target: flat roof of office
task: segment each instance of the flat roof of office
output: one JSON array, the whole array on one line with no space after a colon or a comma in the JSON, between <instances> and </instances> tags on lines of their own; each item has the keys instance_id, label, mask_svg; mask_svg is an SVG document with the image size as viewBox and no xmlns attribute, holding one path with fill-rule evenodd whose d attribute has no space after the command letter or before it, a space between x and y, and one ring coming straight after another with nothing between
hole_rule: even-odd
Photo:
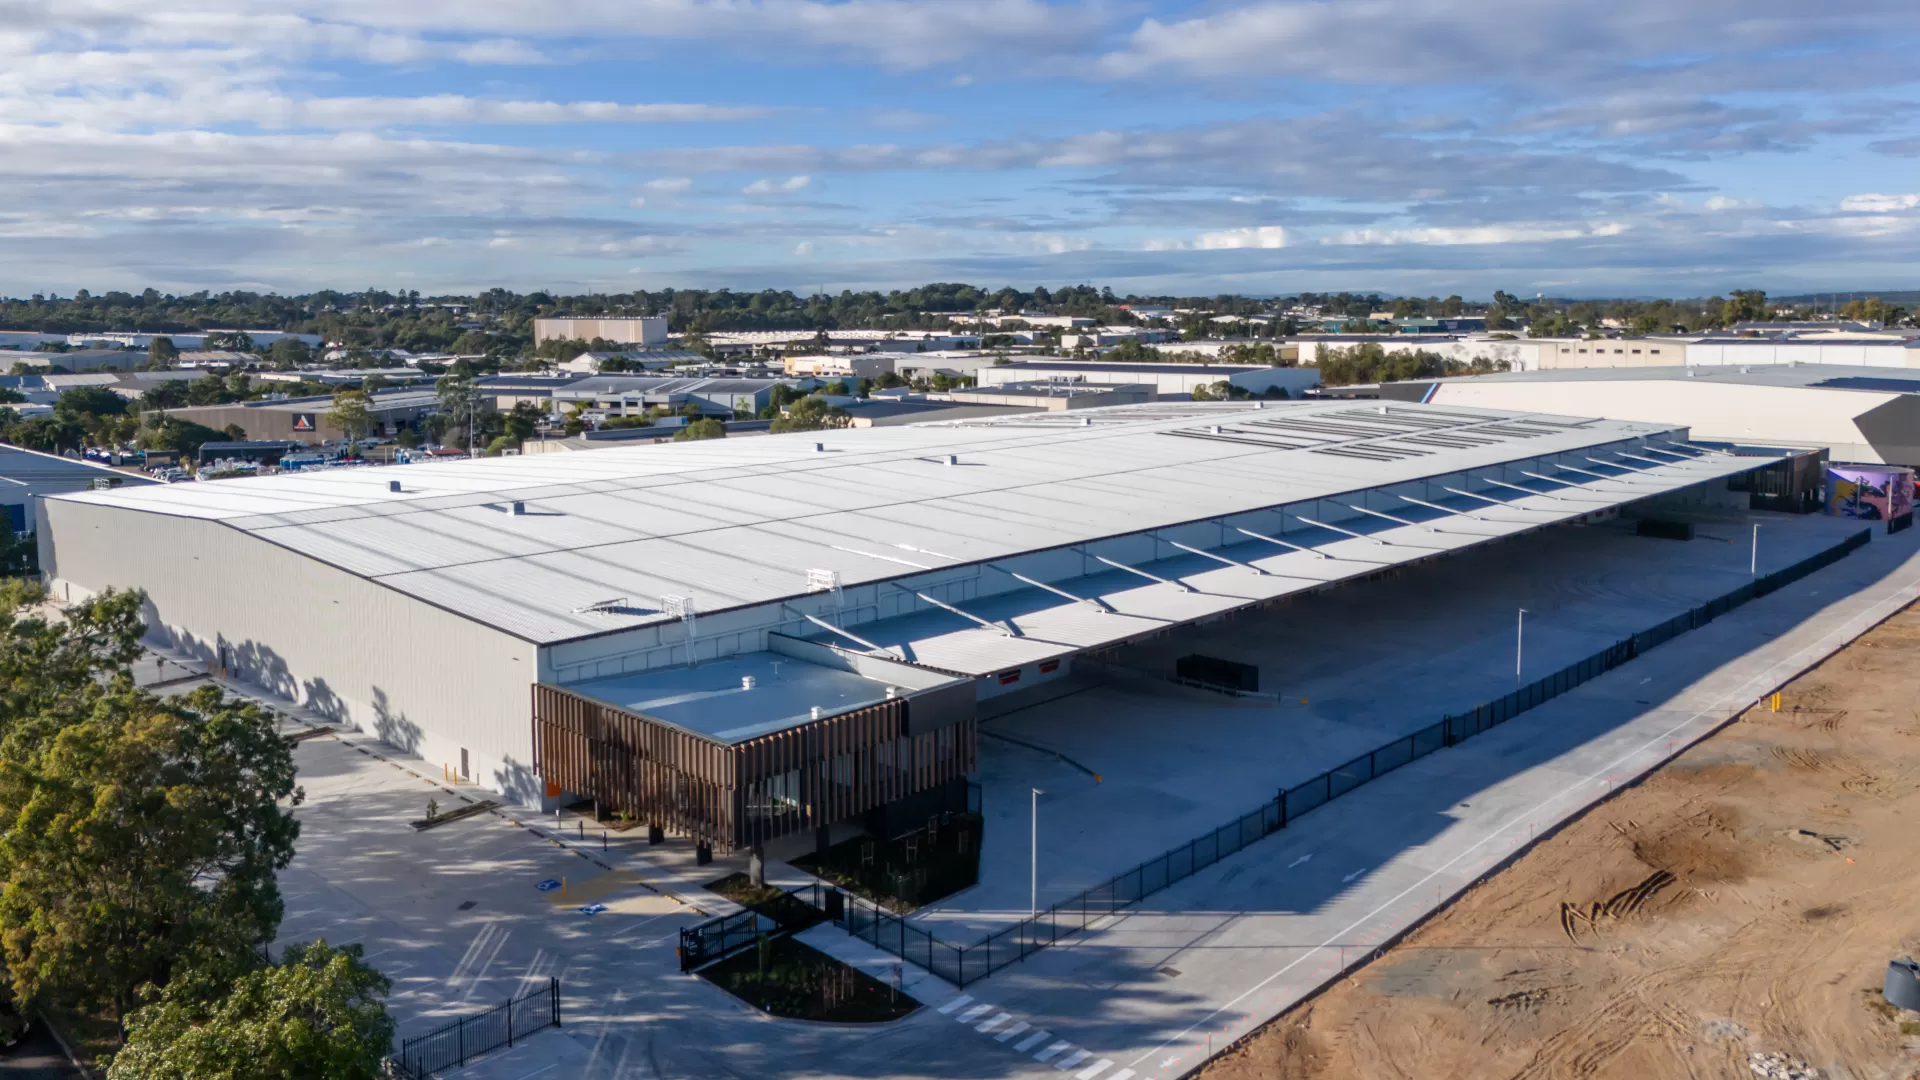
<instances>
[{"instance_id":1,"label":"flat roof of office","mask_svg":"<svg viewBox=\"0 0 1920 1080\"><path fill-rule=\"evenodd\" d=\"M671 621L661 597L692 595L703 613L806 597L814 571L832 571L844 587L972 564L1664 433L1667 425L1405 404L1390 407L1324 402L1175 402L927 424L318 472L57 496L91 505L215 521L535 643L552 643ZM1677 485L1721 474L1696 462L1659 470Z\"/></svg>"},{"instance_id":2,"label":"flat roof of office","mask_svg":"<svg viewBox=\"0 0 1920 1080\"><path fill-rule=\"evenodd\" d=\"M815 706L827 717L885 701L890 684L850 671L807 662L780 653L763 651L733 655L694 666L664 668L568 683L565 689L727 743L735 743L810 721Z\"/></svg>"}]
</instances>

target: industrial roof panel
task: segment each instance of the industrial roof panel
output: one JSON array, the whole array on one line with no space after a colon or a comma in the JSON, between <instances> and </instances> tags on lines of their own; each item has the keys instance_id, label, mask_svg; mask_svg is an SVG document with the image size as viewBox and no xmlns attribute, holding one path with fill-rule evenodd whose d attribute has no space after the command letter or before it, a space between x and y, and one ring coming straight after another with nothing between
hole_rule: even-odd
<instances>
[{"instance_id":1,"label":"industrial roof panel","mask_svg":"<svg viewBox=\"0 0 1920 1080\"><path fill-rule=\"evenodd\" d=\"M695 595L703 612L806 596L808 570L834 570L846 587L911 574L955 560L980 562L1502 464L1517 459L1669 434L1671 426L1557 418L1407 404L1359 407L1344 401L1168 403L924 425L616 448L576 453L343 470L60 496L101 506L217 520L530 640L549 643L667 620L656 608L661 594ZM1718 472L1694 461L1665 470L1689 483ZM631 601L615 611L579 611L616 597Z\"/></svg>"}]
</instances>

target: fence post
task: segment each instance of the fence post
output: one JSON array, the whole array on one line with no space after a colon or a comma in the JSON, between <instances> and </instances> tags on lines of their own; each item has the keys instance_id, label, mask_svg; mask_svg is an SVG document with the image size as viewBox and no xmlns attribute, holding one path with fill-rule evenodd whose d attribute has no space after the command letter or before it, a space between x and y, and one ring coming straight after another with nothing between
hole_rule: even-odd
<instances>
[{"instance_id":1,"label":"fence post","mask_svg":"<svg viewBox=\"0 0 1920 1080\"><path fill-rule=\"evenodd\" d=\"M510 993L509 999L506 1004L507 1017L507 1047L512 1048L514 1044L513 1025L513 1007L514 1001Z\"/></svg>"},{"instance_id":2,"label":"fence post","mask_svg":"<svg viewBox=\"0 0 1920 1080\"><path fill-rule=\"evenodd\" d=\"M457 1027L459 1042L461 1065L464 1068L466 1064L466 1043L465 1036L466 1022L463 1018L459 1023Z\"/></svg>"},{"instance_id":3,"label":"fence post","mask_svg":"<svg viewBox=\"0 0 1920 1080\"><path fill-rule=\"evenodd\" d=\"M557 977L550 977L550 995L552 1011L552 1021L554 1026L562 1026L559 981Z\"/></svg>"}]
</instances>

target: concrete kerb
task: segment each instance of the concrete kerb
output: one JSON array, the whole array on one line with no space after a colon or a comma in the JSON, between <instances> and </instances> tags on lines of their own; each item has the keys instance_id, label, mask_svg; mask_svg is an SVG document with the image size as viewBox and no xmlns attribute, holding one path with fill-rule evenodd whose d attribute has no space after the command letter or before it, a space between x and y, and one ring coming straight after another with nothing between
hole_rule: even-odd
<instances>
[{"instance_id":1,"label":"concrete kerb","mask_svg":"<svg viewBox=\"0 0 1920 1080\"><path fill-rule=\"evenodd\" d=\"M1313 1000L1342 979L1367 966L1447 908L1459 896L1506 869L1533 848L1604 805L1621 792L1644 783L1649 776L1701 742L1729 726L1773 693L1920 600L1920 575L1874 607L1739 685L1737 694L1723 693L1718 701L1734 700L1739 704L1700 710L1589 775L1581 788L1588 789L1603 772L1607 778L1603 793L1541 830L1533 830L1529 839L1471 878L1459 881L1451 891L1437 892L1435 904L1422 912L1418 918L1373 944L1360 948L1349 963L1339 939L1413 896L1443 874L1446 865L1436 869L1293 962L1131 1063L1135 1067L1205 1029L1208 1055L1184 1070L1167 1075L1169 1080L1190 1075L1219 1055L1252 1039L1278 1017L1270 1018L1216 1046L1213 1031L1225 1037L1234 1024L1216 1030L1209 1025L1246 999L1321 952L1337 949L1340 960L1306 993L1287 1006L1287 1010ZM1569 789L1504 825L1448 861L1448 866L1493 841L1544 807L1581 789ZM1621 768L1629 759L1665 740L1669 748L1629 772ZM1723 709L1727 713L1689 736L1675 734ZM1241 1024L1252 1020L1251 1012L1239 1015Z\"/></svg>"},{"instance_id":2,"label":"concrete kerb","mask_svg":"<svg viewBox=\"0 0 1920 1080\"><path fill-rule=\"evenodd\" d=\"M94 1074L73 1050L60 1028L51 1021L43 1010L36 1010L34 1015L54 1040L68 1061L84 1080L94 1080Z\"/></svg>"}]
</instances>

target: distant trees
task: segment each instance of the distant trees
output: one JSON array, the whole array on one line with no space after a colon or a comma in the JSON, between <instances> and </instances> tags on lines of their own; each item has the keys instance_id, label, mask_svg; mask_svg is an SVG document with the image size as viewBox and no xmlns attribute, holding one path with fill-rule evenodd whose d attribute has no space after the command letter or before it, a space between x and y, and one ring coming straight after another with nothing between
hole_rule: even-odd
<instances>
[{"instance_id":1,"label":"distant trees","mask_svg":"<svg viewBox=\"0 0 1920 1080\"><path fill-rule=\"evenodd\" d=\"M164 370L173 368L178 361L179 351L170 337L156 337L150 342L148 350L148 368L155 370Z\"/></svg>"},{"instance_id":2,"label":"distant trees","mask_svg":"<svg viewBox=\"0 0 1920 1080\"><path fill-rule=\"evenodd\" d=\"M264 358L280 370L293 370L314 360L313 350L302 339L291 337L282 337L274 341L267 349Z\"/></svg>"},{"instance_id":3,"label":"distant trees","mask_svg":"<svg viewBox=\"0 0 1920 1080\"><path fill-rule=\"evenodd\" d=\"M1907 319L1907 313L1905 309L1888 303L1878 297L1872 297L1865 300L1854 300L1842 307L1840 313L1843 318L1869 322L1875 322L1890 326L1898 325Z\"/></svg>"},{"instance_id":4,"label":"distant trees","mask_svg":"<svg viewBox=\"0 0 1920 1080\"><path fill-rule=\"evenodd\" d=\"M1765 291L1753 290L1735 290L1723 305L1722 321L1726 326L1740 322L1764 322L1772 318Z\"/></svg>"},{"instance_id":5,"label":"distant trees","mask_svg":"<svg viewBox=\"0 0 1920 1080\"><path fill-rule=\"evenodd\" d=\"M818 396L809 396L792 405L786 415L774 419L768 428L771 433L801 432L845 428L851 425L851 415L843 409L828 404Z\"/></svg>"},{"instance_id":6,"label":"distant trees","mask_svg":"<svg viewBox=\"0 0 1920 1080\"><path fill-rule=\"evenodd\" d=\"M1425 349L1387 351L1378 343L1369 342L1345 348L1317 346L1317 362L1323 384L1333 386L1396 381L1508 370L1509 363L1478 357L1469 363L1452 360Z\"/></svg>"},{"instance_id":7,"label":"distant trees","mask_svg":"<svg viewBox=\"0 0 1920 1080\"><path fill-rule=\"evenodd\" d=\"M724 438L727 434L724 422L716 418L703 418L691 421L674 434L673 441L691 441L718 438Z\"/></svg>"}]
</instances>

